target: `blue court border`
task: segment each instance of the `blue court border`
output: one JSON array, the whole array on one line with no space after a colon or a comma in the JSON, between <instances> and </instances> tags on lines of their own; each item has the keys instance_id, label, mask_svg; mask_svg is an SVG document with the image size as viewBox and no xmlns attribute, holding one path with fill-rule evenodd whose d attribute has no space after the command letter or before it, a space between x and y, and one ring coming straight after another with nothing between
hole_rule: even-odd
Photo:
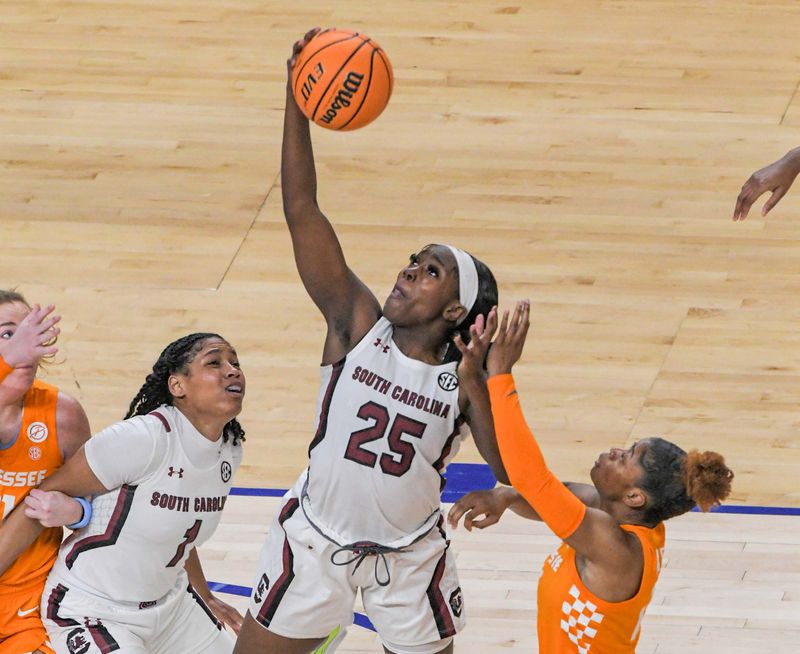
<instances>
[{"instance_id":1,"label":"blue court border","mask_svg":"<svg viewBox=\"0 0 800 654\"><path fill-rule=\"evenodd\" d=\"M445 475L447 483L441 497L443 503L453 503L467 493L476 490L494 488L496 480L488 465L482 464L452 463L448 467ZM725 505L712 509L713 513L730 514L784 516L800 517L800 508L796 507L733 505ZM232 487L230 492L230 496L273 497L282 497L288 489ZM251 587L209 581L209 587L212 591L247 597L251 595ZM366 615L354 613L354 624L375 631L374 627Z\"/></svg>"}]
</instances>

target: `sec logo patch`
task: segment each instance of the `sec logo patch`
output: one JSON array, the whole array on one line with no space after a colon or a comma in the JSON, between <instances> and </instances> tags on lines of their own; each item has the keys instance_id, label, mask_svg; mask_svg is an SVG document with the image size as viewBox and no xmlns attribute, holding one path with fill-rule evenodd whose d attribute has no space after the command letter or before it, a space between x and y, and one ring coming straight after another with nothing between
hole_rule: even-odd
<instances>
[{"instance_id":1,"label":"sec logo patch","mask_svg":"<svg viewBox=\"0 0 800 654\"><path fill-rule=\"evenodd\" d=\"M37 461L41 458L42 454L42 449L37 446L31 446L28 451L29 457L32 461Z\"/></svg>"},{"instance_id":2,"label":"sec logo patch","mask_svg":"<svg viewBox=\"0 0 800 654\"><path fill-rule=\"evenodd\" d=\"M231 479L232 473L232 468L229 462L223 461L221 465L221 478L224 483L227 483Z\"/></svg>"},{"instance_id":3,"label":"sec logo patch","mask_svg":"<svg viewBox=\"0 0 800 654\"><path fill-rule=\"evenodd\" d=\"M47 439L49 432L47 425L41 422L32 422L27 429L27 438L34 443L41 443Z\"/></svg>"},{"instance_id":4,"label":"sec logo patch","mask_svg":"<svg viewBox=\"0 0 800 654\"><path fill-rule=\"evenodd\" d=\"M438 384L443 390L447 391L451 391L456 389L459 385L457 376L454 374L448 372L444 372L439 375L438 380Z\"/></svg>"}]
</instances>

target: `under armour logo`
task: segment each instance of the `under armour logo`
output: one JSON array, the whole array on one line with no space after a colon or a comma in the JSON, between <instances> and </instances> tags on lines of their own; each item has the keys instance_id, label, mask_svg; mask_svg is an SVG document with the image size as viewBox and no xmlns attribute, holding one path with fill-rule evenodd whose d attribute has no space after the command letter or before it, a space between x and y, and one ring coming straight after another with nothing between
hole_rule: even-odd
<instances>
[{"instance_id":1,"label":"under armour logo","mask_svg":"<svg viewBox=\"0 0 800 654\"><path fill-rule=\"evenodd\" d=\"M183 478L183 474L184 470L183 468L180 468L176 470L173 466L170 466L168 470L168 475L171 477L177 474L179 478Z\"/></svg>"},{"instance_id":2,"label":"under armour logo","mask_svg":"<svg viewBox=\"0 0 800 654\"><path fill-rule=\"evenodd\" d=\"M391 348L387 345L383 345L382 347L382 339L380 338L376 338L376 341L372 344L376 347L382 350L383 353L388 353L390 349Z\"/></svg>"}]
</instances>

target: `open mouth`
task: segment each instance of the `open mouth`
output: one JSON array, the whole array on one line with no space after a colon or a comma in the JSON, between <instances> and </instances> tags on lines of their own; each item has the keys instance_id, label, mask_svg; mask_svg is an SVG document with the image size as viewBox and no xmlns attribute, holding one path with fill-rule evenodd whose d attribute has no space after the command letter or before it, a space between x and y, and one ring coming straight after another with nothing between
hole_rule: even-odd
<instances>
[{"instance_id":1,"label":"open mouth","mask_svg":"<svg viewBox=\"0 0 800 654\"><path fill-rule=\"evenodd\" d=\"M237 396L241 397L243 393L243 387L238 384L234 384L229 386L225 389L227 393Z\"/></svg>"}]
</instances>

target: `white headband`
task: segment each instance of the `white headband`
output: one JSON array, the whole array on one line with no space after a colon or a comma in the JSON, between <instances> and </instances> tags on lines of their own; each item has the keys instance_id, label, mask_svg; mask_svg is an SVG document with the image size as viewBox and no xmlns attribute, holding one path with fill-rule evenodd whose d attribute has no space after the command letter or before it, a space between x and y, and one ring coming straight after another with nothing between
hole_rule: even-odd
<instances>
[{"instance_id":1,"label":"white headband","mask_svg":"<svg viewBox=\"0 0 800 654\"><path fill-rule=\"evenodd\" d=\"M458 323L459 324L463 321L473 308L478 294L479 279L477 270L473 258L466 252L460 249L450 245L445 245L455 257L459 275L459 302L468 310Z\"/></svg>"}]
</instances>

